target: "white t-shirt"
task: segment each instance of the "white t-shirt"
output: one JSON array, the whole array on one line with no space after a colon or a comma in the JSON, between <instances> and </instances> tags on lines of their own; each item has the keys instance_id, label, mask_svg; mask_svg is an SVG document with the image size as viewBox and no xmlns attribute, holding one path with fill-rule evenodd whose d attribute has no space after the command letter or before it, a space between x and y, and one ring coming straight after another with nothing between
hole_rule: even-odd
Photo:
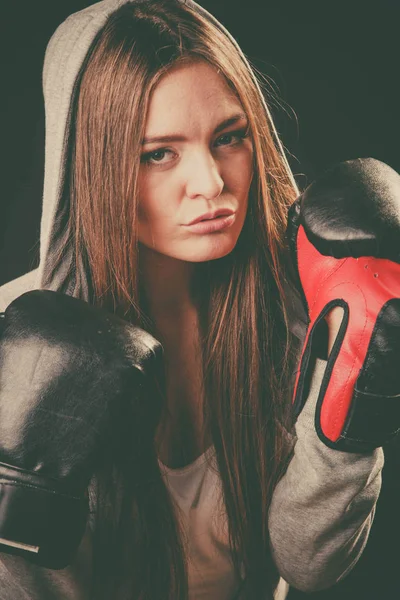
<instances>
[{"instance_id":1,"label":"white t-shirt","mask_svg":"<svg viewBox=\"0 0 400 600\"><path fill-rule=\"evenodd\" d=\"M189 594L190 600L234 600L238 587L238 582L235 576L229 545L226 513L222 499L222 485L217 466L214 447L211 447L191 464L182 468L172 469L160 463L161 468L166 478L168 487L178 507L186 543L188 562ZM275 594L275 600L284 600L288 592L288 584L281 578Z\"/></svg>"}]
</instances>

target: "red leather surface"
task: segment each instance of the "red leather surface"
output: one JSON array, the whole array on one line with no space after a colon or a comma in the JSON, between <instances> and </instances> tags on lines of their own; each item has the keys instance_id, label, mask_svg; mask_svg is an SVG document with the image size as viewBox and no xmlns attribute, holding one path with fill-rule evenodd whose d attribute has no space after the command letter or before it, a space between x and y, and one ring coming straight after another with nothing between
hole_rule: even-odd
<instances>
[{"instance_id":1,"label":"red leather surface","mask_svg":"<svg viewBox=\"0 0 400 600\"><path fill-rule=\"evenodd\" d=\"M373 330L379 313L384 305L390 298L400 298L400 265L389 260L370 257L336 259L332 257L322 255L308 240L303 227L299 226L297 248L298 270L308 306L310 322L304 347L306 348L310 332L317 318L328 303L339 298L347 303L349 311L349 320L345 336L335 363L322 405L320 426L325 436L334 442L340 437L351 403L355 384L366 355ZM295 387L295 398L299 377L298 372Z\"/></svg>"}]
</instances>

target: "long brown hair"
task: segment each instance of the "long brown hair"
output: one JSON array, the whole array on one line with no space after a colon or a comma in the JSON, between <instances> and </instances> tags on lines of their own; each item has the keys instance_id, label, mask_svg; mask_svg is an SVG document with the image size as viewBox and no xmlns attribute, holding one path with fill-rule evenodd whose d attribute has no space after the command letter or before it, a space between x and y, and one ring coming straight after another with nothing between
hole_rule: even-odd
<instances>
[{"instance_id":1,"label":"long brown hair","mask_svg":"<svg viewBox=\"0 0 400 600\"><path fill-rule=\"evenodd\" d=\"M288 206L294 201L297 191L255 74L234 40L218 22L204 11L177 0L138 0L124 5L111 16L91 47L78 86L70 180L71 208L70 235L75 245L77 283L88 276L93 290L93 301L143 326L147 324L140 302L137 259L138 249L136 226L138 203L137 184L141 147L150 95L161 76L180 61L204 60L217 69L237 95L248 117L254 150L254 172L247 217L236 247L228 256L201 266L203 304L207 317L207 329L203 345L206 426L211 433L222 483L234 567L241 584L240 598L271 597L278 578L271 556L268 529L268 512L274 488L287 463L289 451L287 430L290 380L289 337L284 300L284 233ZM153 489L157 494L149 506L144 495L138 500L138 485L132 492L138 526L132 523L132 510L116 498L109 497L105 505L117 504L120 508L120 523L130 520L132 588L120 597L151 600L188 598L184 551L178 524L153 452L149 467Z\"/></svg>"}]
</instances>

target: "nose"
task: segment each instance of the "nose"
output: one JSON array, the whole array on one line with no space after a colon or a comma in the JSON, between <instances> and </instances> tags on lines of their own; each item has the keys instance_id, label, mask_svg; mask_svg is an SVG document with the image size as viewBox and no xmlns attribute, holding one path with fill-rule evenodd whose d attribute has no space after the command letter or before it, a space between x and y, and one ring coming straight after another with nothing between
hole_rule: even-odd
<instances>
[{"instance_id":1,"label":"nose","mask_svg":"<svg viewBox=\"0 0 400 600\"><path fill-rule=\"evenodd\" d=\"M186 194L190 199L194 199L201 197L211 200L218 197L222 192L224 185L224 181L220 173L220 169L213 156L208 152L198 152L196 155L191 157L191 163L186 185Z\"/></svg>"}]
</instances>

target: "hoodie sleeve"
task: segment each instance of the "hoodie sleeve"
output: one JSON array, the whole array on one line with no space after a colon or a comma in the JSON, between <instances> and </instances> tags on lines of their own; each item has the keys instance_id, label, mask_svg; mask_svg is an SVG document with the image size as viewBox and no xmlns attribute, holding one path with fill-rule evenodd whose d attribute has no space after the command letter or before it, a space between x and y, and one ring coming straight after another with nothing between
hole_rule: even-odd
<instances>
[{"instance_id":1,"label":"hoodie sleeve","mask_svg":"<svg viewBox=\"0 0 400 600\"><path fill-rule=\"evenodd\" d=\"M358 560L367 542L381 486L381 472L383 465L383 452L381 448L369 453L360 454L344 452L329 448L318 438L314 425L315 408L326 362L318 359L314 373L309 396L295 427L296 439L293 456L285 474L276 486L271 505L269 517L270 536L273 556L281 576L294 587L305 592L317 591L335 584L351 570Z\"/></svg>"}]
</instances>

